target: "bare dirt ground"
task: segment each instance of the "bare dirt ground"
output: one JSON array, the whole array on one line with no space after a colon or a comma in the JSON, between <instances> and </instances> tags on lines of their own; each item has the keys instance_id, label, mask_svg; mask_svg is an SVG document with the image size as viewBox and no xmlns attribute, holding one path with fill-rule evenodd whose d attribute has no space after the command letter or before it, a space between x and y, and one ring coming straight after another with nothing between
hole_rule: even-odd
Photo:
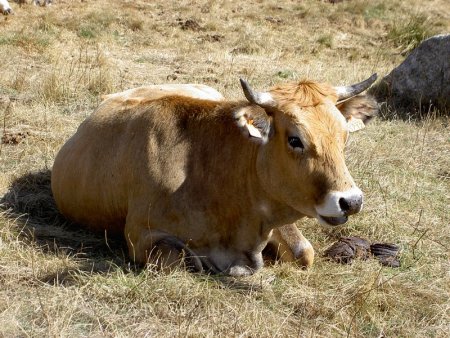
<instances>
[{"instance_id":1,"label":"bare dirt ground","mask_svg":"<svg viewBox=\"0 0 450 338\"><path fill-rule=\"evenodd\" d=\"M406 54L428 35L450 32L450 4L445 0L404 1L394 0L350 0L333 4L327 1L150 1L62 0L47 8L12 3L15 15L0 18L0 116L2 120L0 152L0 188L3 210L0 216L0 337L95 336L135 337L148 336L263 336L448 337L450 329L450 270L449 251L450 231L450 135L449 118L434 110L423 120L409 120L384 105L380 117L364 130L352 136L347 149L347 161L355 179L365 193L365 209L345 226L338 229L323 228L312 220L299 222L298 226L315 247L318 257L313 268L305 271L292 264L277 264L266 267L251 277L235 279L194 274L179 270L169 274L133 266L129 261L120 239L107 239L72 227L56 212L49 188L49 172L58 149L100 101L103 94L152 83L201 83L213 86L229 98L243 98L238 79L244 76L256 89L265 89L276 83L308 78L340 85L363 80L375 71L382 77L403 60ZM339 265L320 257L326 248L341 235L351 235L400 244L402 265L397 269L381 267L375 260L356 261L351 265Z\"/></svg>"}]
</instances>

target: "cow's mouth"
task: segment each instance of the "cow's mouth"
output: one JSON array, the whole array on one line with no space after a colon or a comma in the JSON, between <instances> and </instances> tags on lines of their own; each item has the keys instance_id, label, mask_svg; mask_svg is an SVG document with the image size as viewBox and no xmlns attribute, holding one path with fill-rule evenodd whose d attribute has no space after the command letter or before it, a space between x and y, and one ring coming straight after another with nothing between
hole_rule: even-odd
<instances>
[{"instance_id":1,"label":"cow's mouth","mask_svg":"<svg viewBox=\"0 0 450 338\"><path fill-rule=\"evenodd\" d=\"M348 219L348 216L332 217L330 217L318 215L319 221L322 221L328 225L336 226L339 225L346 223Z\"/></svg>"}]
</instances>

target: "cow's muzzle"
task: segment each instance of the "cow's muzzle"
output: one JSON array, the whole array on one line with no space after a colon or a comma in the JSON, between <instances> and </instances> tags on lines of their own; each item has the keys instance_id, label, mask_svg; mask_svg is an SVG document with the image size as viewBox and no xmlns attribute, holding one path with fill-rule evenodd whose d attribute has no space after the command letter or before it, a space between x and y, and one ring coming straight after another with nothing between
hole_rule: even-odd
<instances>
[{"instance_id":1,"label":"cow's muzzle","mask_svg":"<svg viewBox=\"0 0 450 338\"><path fill-rule=\"evenodd\" d=\"M344 197L340 197L338 202L341 210L346 216L352 215L357 213L361 211L363 203L363 197L362 192L361 194L352 196Z\"/></svg>"},{"instance_id":2,"label":"cow's muzzle","mask_svg":"<svg viewBox=\"0 0 450 338\"><path fill-rule=\"evenodd\" d=\"M334 191L327 194L322 204L316 207L316 211L318 216L319 221L325 222L326 224L333 225L338 225L346 223L349 215L355 214L361 211L363 204L363 194L359 188L355 187L343 192Z\"/></svg>"}]
</instances>

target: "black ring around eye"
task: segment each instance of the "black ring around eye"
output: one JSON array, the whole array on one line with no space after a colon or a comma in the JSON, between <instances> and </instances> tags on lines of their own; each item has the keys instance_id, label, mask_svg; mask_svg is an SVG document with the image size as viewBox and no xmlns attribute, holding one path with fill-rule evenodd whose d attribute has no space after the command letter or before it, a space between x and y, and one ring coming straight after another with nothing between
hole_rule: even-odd
<instances>
[{"instance_id":1,"label":"black ring around eye","mask_svg":"<svg viewBox=\"0 0 450 338\"><path fill-rule=\"evenodd\" d=\"M288 142L291 147L295 149L295 148L299 148L303 149L304 147L304 146L299 137L295 137L292 136L288 137Z\"/></svg>"}]
</instances>

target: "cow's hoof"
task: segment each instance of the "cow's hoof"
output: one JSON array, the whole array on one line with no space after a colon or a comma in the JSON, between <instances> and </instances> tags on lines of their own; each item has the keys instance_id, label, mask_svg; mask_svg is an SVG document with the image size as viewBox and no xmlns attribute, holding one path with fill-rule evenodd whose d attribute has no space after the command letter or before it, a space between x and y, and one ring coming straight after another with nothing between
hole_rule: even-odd
<instances>
[{"instance_id":1,"label":"cow's hoof","mask_svg":"<svg viewBox=\"0 0 450 338\"><path fill-rule=\"evenodd\" d=\"M229 275L235 277L249 276L253 274L254 272L254 270L246 266L241 266L238 265L230 267L225 273L227 275Z\"/></svg>"}]
</instances>

